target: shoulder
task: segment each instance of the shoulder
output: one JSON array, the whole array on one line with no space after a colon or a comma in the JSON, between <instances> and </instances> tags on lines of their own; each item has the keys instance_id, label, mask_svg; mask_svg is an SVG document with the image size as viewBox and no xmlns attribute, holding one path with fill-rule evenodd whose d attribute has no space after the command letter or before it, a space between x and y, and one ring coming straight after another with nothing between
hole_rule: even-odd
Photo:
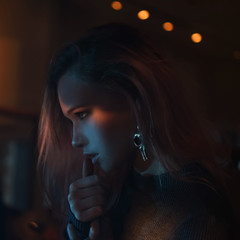
<instances>
[{"instance_id":1,"label":"shoulder","mask_svg":"<svg viewBox=\"0 0 240 240\"><path fill-rule=\"evenodd\" d=\"M175 178L167 174L159 180L162 181L162 185L160 184L158 194L158 201L160 205L162 204L169 209L169 213L174 215L177 220L172 230L172 235L174 240L191 240L230 239L234 239L234 237L230 235L234 232L232 228L234 220L231 207L224 193L217 185L205 169L197 165L196 165L185 168L183 172L184 178Z\"/></svg>"},{"instance_id":2,"label":"shoulder","mask_svg":"<svg viewBox=\"0 0 240 240\"><path fill-rule=\"evenodd\" d=\"M222 219L221 219L214 215L197 213L199 214L191 215L191 214L185 217L183 221L178 225L177 226L172 235L172 236L171 240L221 240L234 239L230 237L230 233L228 224Z\"/></svg>"}]
</instances>

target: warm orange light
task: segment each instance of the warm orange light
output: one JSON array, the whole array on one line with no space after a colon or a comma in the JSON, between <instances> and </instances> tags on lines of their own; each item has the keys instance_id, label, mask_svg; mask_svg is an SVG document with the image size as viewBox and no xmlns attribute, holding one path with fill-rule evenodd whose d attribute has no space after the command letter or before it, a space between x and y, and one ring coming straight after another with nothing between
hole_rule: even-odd
<instances>
[{"instance_id":1,"label":"warm orange light","mask_svg":"<svg viewBox=\"0 0 240 240\"><path fill-rule=\"evenodd\" d=\"M121 10L122 8L122 3L118 1L114 1L111 3L111 7L115 10Z\"/></svg>"},{"instance_id":2,"label":"warm orange light","mask_svg":"<svg viewBox=\"0 0 240 240\"><path fill-rule=\"evenodd\" d=\"M139 19L144 20L148 19L150 15L148 11L146 10L142 10L137 13L139 14L137 14Z\"/></svg>"},{"instance_id":3,"label":"warm orange light","mask_svg":"<svg viewBox=\"0 0 240 240\"><path fill-rule=\"evenodd\" d=\"M233 54L235 58L236 59L240 60L240 51L239 50L235 50L233 53Z\"/></svg>"},{"instance_id":4,"label":"warm orange light","mask_svg":"<svg viewBox=\"0 0 240 240\"><path fill-rule=\"evenodd\" d=\"M174 27L174 25L170 22L167 22L163 23L163 29L166 31L173 31Z\"/></svg>"},{"instance_id":5,"label":"warm orange light","mask_svg":"<svg viewBox=\"0 0 240 240\"><path fill-rule=\"evenodd\" d=\"M200 43L202 40L202 35L198 33L195 33L191 35L191 38L194 43Z\"/></svg>"}]
</instances>

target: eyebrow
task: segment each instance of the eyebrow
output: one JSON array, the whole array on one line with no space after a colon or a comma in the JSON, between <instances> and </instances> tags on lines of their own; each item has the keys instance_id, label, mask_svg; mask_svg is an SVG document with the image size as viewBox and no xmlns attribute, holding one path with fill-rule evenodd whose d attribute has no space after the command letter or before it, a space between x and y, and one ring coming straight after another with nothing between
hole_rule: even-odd
<instances>
[{"instance_id":1,"label":"eyebrow","mask_svg":"<svg viewBox=\"0 0 240 240\"><path fill-rule=\"evenodd\" d=\"M75 109L82 108L87 108L85 107L89 104L84 104L82 105L78 105L70 108L66 113L69 114L75 110Z\"/></svg>"}]
</instances>

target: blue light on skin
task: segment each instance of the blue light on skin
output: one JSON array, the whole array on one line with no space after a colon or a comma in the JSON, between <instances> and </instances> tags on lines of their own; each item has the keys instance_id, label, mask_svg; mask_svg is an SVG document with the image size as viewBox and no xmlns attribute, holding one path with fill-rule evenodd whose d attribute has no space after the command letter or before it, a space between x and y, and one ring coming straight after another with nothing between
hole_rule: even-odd
<instances>
[{"instance_id":1,"label":"blue light on skin","mask_svg":"<svg viewBox=\"0 0 240 240\"><path fill-rule=\"evenodd\" d=\"M131 167L139 155L138 150L134 145L132 140L134 133L136 130L136 123L134 115L126 99L122 96L105 89L93 83L85 83L73 74L66 74L60 78L58 88L58 93L60 105L63 113L67 118L71 120L73 126L72 130L74 147L82 147L84 154L99 154L96 164L98 164L101 170L97 174L105 173L105 178L112 184L114 188L120 188L126 177Z\"/></svg>"}]
</instances>

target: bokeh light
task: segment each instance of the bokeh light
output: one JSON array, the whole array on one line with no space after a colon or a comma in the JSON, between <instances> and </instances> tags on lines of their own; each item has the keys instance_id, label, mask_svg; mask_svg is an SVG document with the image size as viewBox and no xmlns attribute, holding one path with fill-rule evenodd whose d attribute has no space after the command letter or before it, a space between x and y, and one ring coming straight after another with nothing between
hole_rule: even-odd
<instances>
[{"instance_id":1,"label":"bokeh light","mask_svg":"<svg viewBox=\"0 0 240 240\"><path fill-rule=\"evenodd\" d=\"M240 50L235 50L233 53L234 58L238 60L240 60Z\"/></svg>"},{"instance_id":2,"label":"bokeh light","mask_svg":"<svg viewBox=\"0 0 240 240\"><path fill-rule=\"evenodd\" d=\"M164 22L166 23L162 23L164 24L162 25L164 30L167 31L173 31L174 27L174 25L170 22Z\"/></svg>"},{"instance_id":3,"label":"bokeh light","mask_svg":"<svg viewBox=\"0 0 240 240\"><path fill-rule=\"evenodd\" d=\"M114 1L111 3L111 7L115 10L121 10L122 8L122 3L118 1Z\"/></svg>"},{"instance_id":4,"label":"bokeh light","mask_svg":"<svg viewBox=\"0 0 240 240\"><path fill-rule=\"evenodd\" d=\"M200 43L202 40L202 35L198 33L193 33L191 36L192 41L195 43Z\"/></svg>"},{"instance_id":5,"label":"bokeh light","mask_svg":"<svg viewBox=\"0 0 240 240\"><path fill-rule=\"evenodd\" d=\"M137 14L139 19L144 20L148 19L150 15L148 11L146 10L142 10L137 13L139 14Z\"/></svg>"}]
</instances>

